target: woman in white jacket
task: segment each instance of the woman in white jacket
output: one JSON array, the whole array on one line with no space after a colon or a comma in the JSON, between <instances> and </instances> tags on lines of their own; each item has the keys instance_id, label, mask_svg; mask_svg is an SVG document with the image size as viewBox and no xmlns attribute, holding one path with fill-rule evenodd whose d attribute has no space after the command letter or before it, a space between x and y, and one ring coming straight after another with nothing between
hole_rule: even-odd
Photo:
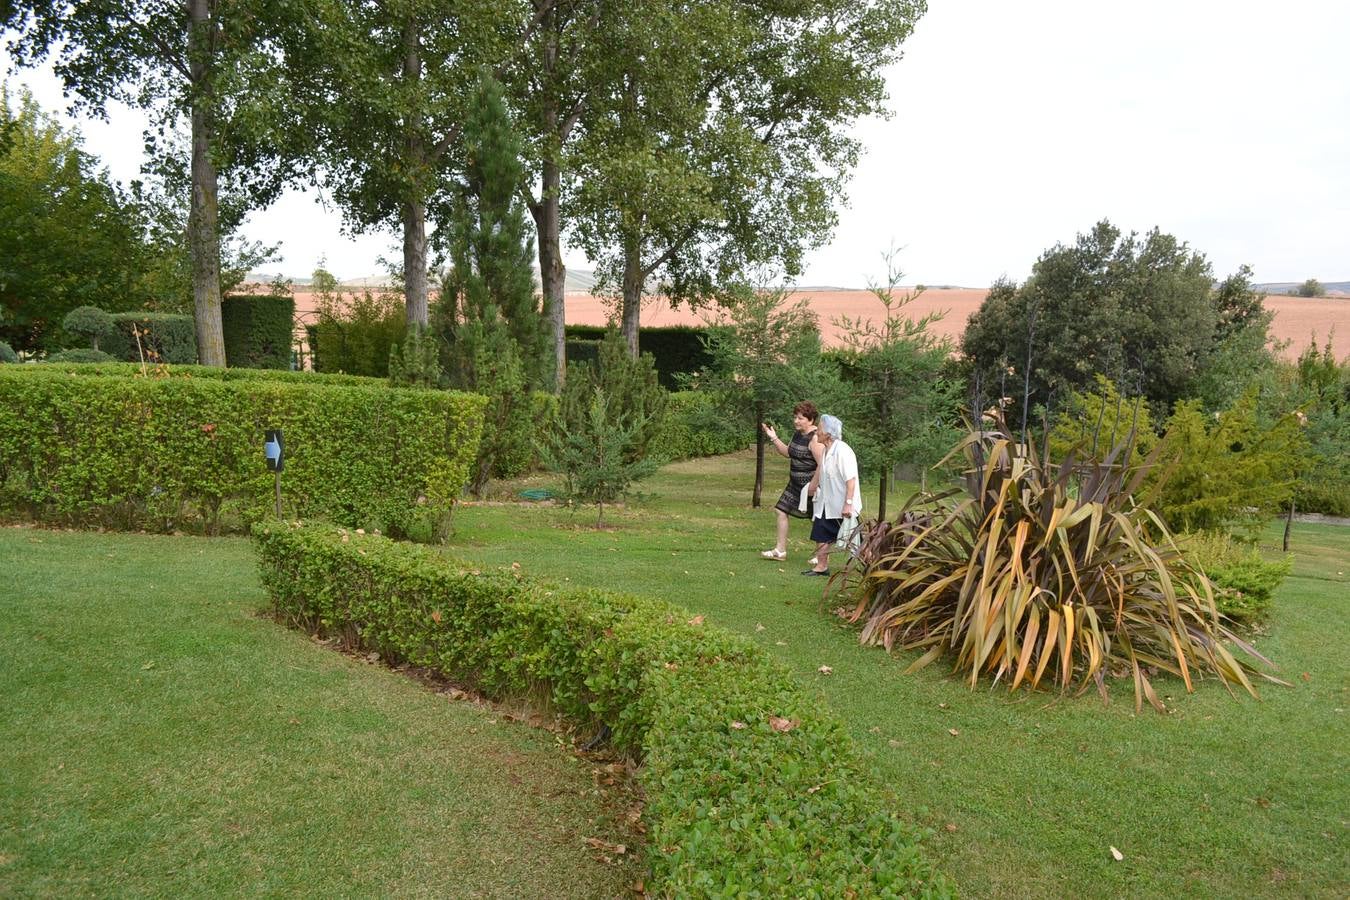
<instances>
[{"instance_id":1,"label":"woman in white jacket","mask_svg":"<svg viewBox=\"0 0 1350 900\"><path fill-rule=\"evenodd\" d=\"M829 572L829 555L832 544L836 541L844 521L858 516L861 511L858 468L856 454L842 439L842 422L832 415L821 415L816 437L826 451L804 495L813 496L814 512L811 539L817 543L817 552L814 567L801 573L807 576L827 576Z\"/></svg>"}]
</instances>

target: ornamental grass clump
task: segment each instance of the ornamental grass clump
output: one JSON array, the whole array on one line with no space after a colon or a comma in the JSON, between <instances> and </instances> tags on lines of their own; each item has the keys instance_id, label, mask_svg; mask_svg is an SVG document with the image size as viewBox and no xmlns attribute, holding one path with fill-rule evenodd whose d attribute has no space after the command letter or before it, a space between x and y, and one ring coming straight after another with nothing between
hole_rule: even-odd
<instances>
[{"instance_id":1,"label":"ornamental grass clump","mask_svg":"<svg viewBox=\"0 0 1350 900\"><path fill-rule=\"evenodd\" d=\"M965 455L964 488L912 497L893 523L879 522L871 529L841 584L854 603L842 609L847 620L862 624L862 643L923 652L909 668L912 672L946 655L974 687L983 673L1016 688L1049 685L1080 694L1093 684L1107 701L1106 676L1131 675L1138 710L1144 698L1159 711L1164 710L1149 678L1162 670L1182 678L1188 691L1207 672L1256 696L1253 675L1284 684L1248 661L1274 666L1222 624L1209 579L1185 558L1162 521L1137 494L1158 455L1130 466L1132 447L1128 440L1102 460L1077 460L1071 452L1059 466L1044 465L1036 447L1014 440L1000 417L989 430L974 431L948 455Z\"/></svg>"}]
</instances>

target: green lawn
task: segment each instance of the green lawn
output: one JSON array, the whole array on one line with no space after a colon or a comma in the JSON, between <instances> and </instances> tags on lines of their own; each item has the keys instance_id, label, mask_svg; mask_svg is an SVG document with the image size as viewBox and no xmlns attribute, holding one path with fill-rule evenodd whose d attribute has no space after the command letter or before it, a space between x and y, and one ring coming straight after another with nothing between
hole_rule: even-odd
<instances>
[{"instance_id":1,"label":"green lawn","mask_svg":"<svg viewBox=\"0 0 1350 900\"><path fill-rule=\"evenodd\" d=\"M1262 687L1262 701L1230 696L1212 679L1188 697L1179 681L1160 681L1170 713L1134 713L1131 685L1118 685L1109 708L1094 693L1075 699L966 687L938 664L910 677L901 673L910 657L863 647L821 607L819 582L799 576L809 552L806 523L796 523L787 563L759 560L757 552L771 545L779 471L766 489L764 510L749 509L753 461L748 454L671 465L642 487L650 496L635 508L606 516L611 530L593 530L594 510L575 514L543 506L471 505L458 509L450 554L490 564L520 563L527 572L576 584L605 586L662 597L752 636L825 695L872 761L876 775L909 799L906 814L938 831L926 848L969 896L1346 896L1350 889L1347 843L1350 651L1347 599L1350 593L1350 527L1296 525L1294 574L1281 588L1269 634L1256 640L1294 687ZM1277 548L1279 529L1271 526L1266 543Z\"/></svg>"},{"instance_id":2,"label":"green lawn","mask_svg":"<svg viewBox=\"0 0 1350 900\"><path fill-rule=\"evenodd\" d=\"M596 860L587 837L632 846L642 839L626 830L624 797L599 786L592 764L560 748L553 733L506 720L500 712L445 698L392 671L339 654L256 615L265 602L247 541L0 528L0 698L0 896L409 895L472 897L616 897L643 874L642 862L626 855L613 866Z\"/></svg>"},{"instance_id":3,"label":"green lawn","mask_svg":"<svg viewBox=\"0 0 1350 900\"><path fill-rule=\"evenodd\" d=\"M246 893L618 896L641 875L641 860L614 867L593 861L583 839L635 842L618 824L623 799L596 795L589 765L555 749L555 737L430 693L402 676L335 653L254 614L264 601L244 541L0 529L0 570L8 574L0 617L0 896L108 893L163 894ZM853 732L877 776L907 798L904 814L938 833L925 847L968 896L1346 896L1350 889L1347 843L1350 644L1350 527L1296 526L1294 575L1280 589L1269 634L1257 639L1294 687L1266 686L1262 701L1231 697L1212 680L1187 697L1178 682L1160 682L1171 713L1134 715L1130 686L1118 686L1113 703L965 687L938 666L903 676L907 658L863 647L822 608L819 581L798 576L810 551L798 522L788 563L761 561L757 552L771 545L778 468L760 511L748 508L752 459L744 455L670 465L642 487L650 496L634 508L606 513L611 529L594 530L594 512L491 502L459 508L449 554L486 564L518 563L534 576L659 596L754 638L824 696Z\"/></svg>"}]
</instances>

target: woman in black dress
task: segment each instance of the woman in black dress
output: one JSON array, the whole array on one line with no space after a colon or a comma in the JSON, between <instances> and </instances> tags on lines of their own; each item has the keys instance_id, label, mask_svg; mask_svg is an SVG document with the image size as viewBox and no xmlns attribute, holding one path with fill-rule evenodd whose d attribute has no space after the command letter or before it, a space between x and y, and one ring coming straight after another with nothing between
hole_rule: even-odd
<instances>
[{"instance_id":1,"label":"woman in black dress","mask_svg":"<svg viewBox=\"0 0 1350 900\"><path fill-rule=\"evenodd\" d=\"M814 404L808 401L795 404L793 422L796 430L789 444L782 442L771 425L764 423L762 427L766 435L777 451L791 461L788 484L775 505L777 513L777 534L774 548L761 553L762 558L781 561L785 559L790 517L809 518L811 512L799 510L800 493L812 479L823 453L823 448L815 438L816 426L819 414Z\"/></svg>"}]
</instances>

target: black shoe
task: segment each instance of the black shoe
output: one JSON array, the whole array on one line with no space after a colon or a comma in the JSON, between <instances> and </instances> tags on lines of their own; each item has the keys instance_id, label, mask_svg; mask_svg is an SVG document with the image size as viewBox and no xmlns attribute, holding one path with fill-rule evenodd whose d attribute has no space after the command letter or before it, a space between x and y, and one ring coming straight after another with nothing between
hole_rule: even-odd
<instances>
[{"instance_id":1,"label":"black shoe","mask_svg":"<svg viewBox=\"0 0 1350 900\"><path fill-rule=\"evenodd\" d=\"M801 572L801 575L806 576L811 576L822 577L827 576L830 574L829 570L819 571L813 569L809 569Z\"/></svg>"}]
</instances>

